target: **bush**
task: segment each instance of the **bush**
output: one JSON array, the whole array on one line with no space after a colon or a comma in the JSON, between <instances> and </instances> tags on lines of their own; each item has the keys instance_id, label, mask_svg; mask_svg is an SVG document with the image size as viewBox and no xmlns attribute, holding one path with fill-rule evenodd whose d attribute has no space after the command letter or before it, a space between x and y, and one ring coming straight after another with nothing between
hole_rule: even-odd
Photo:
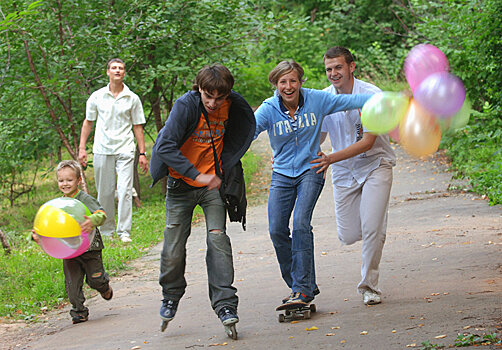
<instances>
[{"instance_id":1,"label":"bush","mask_svg":"<svg viewBox=\"0 0 502 350\"><path fill-rule=\"evenodd\" d=\"M474 111L468 126L461 130L443 136L441 147L447 149L447 154L451 157L453 170L456 172L455 176L461 178L468 178L475 193L487 195L491 205L502 204L502 119L494 107L485 102L483 113Z\"/></svg>"}]
</instances>

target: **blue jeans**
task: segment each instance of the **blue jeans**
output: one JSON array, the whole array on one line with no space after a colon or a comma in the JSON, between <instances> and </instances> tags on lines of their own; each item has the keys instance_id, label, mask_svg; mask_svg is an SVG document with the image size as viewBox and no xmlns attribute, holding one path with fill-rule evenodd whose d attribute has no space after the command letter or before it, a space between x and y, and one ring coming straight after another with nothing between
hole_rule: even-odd
<instances>
[{"instance_id":1,"label":"blue jeans","mask_svg":"<svg viewBox=\"0 0 502 350\"><path fill-rule=\"evenodd\" d=\"M314 256L314 243L311 222L314 208L324 185L323 174L316 174L315 170L309 170L294 178L289 177L273 172L270 189L268 205L269 231L276 253L283 279L293 292L300 292L313 298L313 291L316 286ZM292 235L290 235L289 221L294 208Z\"/></svg>"},{"instance_id":2,"label":"blue jeans","mask_svg":"<svg viewBox=\"0 0 502 350\"><path fill-rule=\"evenodd\" d=\"M234 281L234 273L231 242L226 233L226 211L218 190L209 190L205 187L198 188L190 187L181 181L169 178L166 200L166 212L167 222L164 234L164 243L161 255L160 274L159 280L164 298L179 301L184 294L187 284L184 276L186 263L186 244L191 231L191 223L195 206L200 205L204 211L207 233L206 241L207 245L206 262L210 298L212 307L216 313L224 306L231 306L237 310L238 299L236 289L232 285Z\"/></svg>"}]
</instances>

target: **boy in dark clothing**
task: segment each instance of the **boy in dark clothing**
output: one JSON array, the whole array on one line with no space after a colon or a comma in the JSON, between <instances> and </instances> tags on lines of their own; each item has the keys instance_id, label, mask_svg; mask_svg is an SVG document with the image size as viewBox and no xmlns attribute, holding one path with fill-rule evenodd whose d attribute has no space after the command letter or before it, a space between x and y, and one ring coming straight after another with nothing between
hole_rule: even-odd
<instances>
[{"instance_id":1,"label":"boy in dark clothing","mask_svg":"<svg viewBox=\"0 0 502 350\"><path fill-rule=\"evenodd\" d=\"M91 211L92 215L85 217L85 221L80 224L82 231L90 232L96 227L94 238L86 252L74 258L68 259L63 259L63 267L65 278L65 288L72 307L70 314L74 324L84 322L88 320L88 308L84 306L85 298L82 290L84 277L90 287L97 290L105 300L110 300L113 295L113 291L109 283L109 276L104 270L102 258L102 250L104 246L98 227L106 220L106 215L98 201L91 196L84 192L80 191L78 187L81 182L81 172L79 164L73 160L59 162L57 169L58 188L63 192L63 196L73 198L79 200ZM38 244L40 240L38 235L33 231L32 237Z\"/></svg>"},{"instance_id":2,"label":"boy in dark clothing","mask_svg":"<svg viewBox=\"0 0 502 350\"><path fill-rule=\"evenodd\" d=\"M163 330L174 317L180 300L184 294L187 284L184 276L186 259L186 243L191 231L191 221L195 205L201 205L205 215L207 231L207 249L206 262L211 306L220 319L230 337L236 340L237 336L235 325L238 321L237 311L238 299L234 283L234 273L231 243L226 231L226 210L218 189L221 185L221 179L216 172L216 158L223 173L237 164L251 143L256 125L252 109L240 95L232 91L234 80L232 75L226 67L218 64L204 67L198 72L193 90L183 95L174 104L164 128L160 131L152 151L151 172L154 184L165 176L168 176L167 194L166 199L167 221L164 233L164 244L161 256L159 283L162 287L163 300L160 312Z\"/></svg>"}]
</instances>

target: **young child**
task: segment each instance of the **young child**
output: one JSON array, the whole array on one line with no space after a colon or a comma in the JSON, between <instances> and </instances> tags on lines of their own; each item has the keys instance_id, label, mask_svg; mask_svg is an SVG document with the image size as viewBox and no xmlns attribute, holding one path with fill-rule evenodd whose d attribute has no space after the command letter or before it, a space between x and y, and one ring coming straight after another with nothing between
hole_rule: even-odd
<instances>
[{"instance_id":1,"label":"young child","mask_svg":"<svg viewBox=\"0 0 502 350\"><path fill-rule=\"evenodd\" d=\"M57 169L57 179L59 188L65 197L70 197L81 201L93 214L88 217L84 215L85 221L80 224L83 231L91 232L93 228L96 228L94 238L86 252L79 256L69 259L63 259L63 267L65 279L65 288L70 302L72 306L70 313L74 324L84 322L88 320L88 308L84 306L85 297L82 289L83 285L84 277L90 287L97 290L105 300L110 300L113 295L113 291L109 283L109 276L105 271L103 265L102 256L103 242L99 231L96 227L101 225L106 219L106 215L98 201L87 193L80 191L78 187L81 182L81 169L79 164L73 160L67 160L58 164ZM39 237L33 230L33 239L39 244Z\"/></svg>"}]
</instances>

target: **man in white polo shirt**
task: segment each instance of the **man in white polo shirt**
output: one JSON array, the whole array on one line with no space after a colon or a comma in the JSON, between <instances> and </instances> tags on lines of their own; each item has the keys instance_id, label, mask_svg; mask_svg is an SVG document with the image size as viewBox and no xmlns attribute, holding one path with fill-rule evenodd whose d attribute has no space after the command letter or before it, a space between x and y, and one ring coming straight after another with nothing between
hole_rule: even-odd
<instances>
[{"instance_id":1,"label":"man in white polo shirt","mask_svg":"<svg viewBox=\"0 0 502 350\"><path fill-rule=\"evenodd\" d=\"M83 167L87 167L87 155L85 146L92 129L93 122L96 121L93 149L93 161L95 176L95 181L98 194L97 198L103 207L108 217L106 221L100 228L101 234L109 236L113 235L115 228L115 189L117 189L118 199L118 220L116 232L123 242L131 242L130 234L132 223L132 199L133 173L135 146L134 137L137 141L139 150L139 165L143 172L148 172L148 162L145 151L145 144L142 124L146 123L140 98L128 88L123 82L125 75L125 64L120 58L113 58L107 62L107 74L109 78L109 84L93 93L88 100L86 106L86 117L82 127L79 148L79 161Z\"/></svg>"},{"instance_id":2,"label":"man in white polo shirt","mask_svg":"<svg viewBox=\"0 0 502 350\"><path fill-rule=\"evenodd\" d=\"M320 154L321 157L311 162L318 164L313 167L319 168L318 172L325 171L331 163L338 237L343 244L350 245L362 239L362 253L361 280L357 287L365 305L377 304L381 302L381 291L378 286L379 266L386 235L388 206L393 176L391 172L396 160L387 135L374 135L361 124L360 110L351 110L326 116L323 122L321 143L329 132L333 153L328 155ZM349 50L343 47L332 47L324 54L325 71L331 85L324 90L336 94L346 94L377 93L382 90L371 84L354 78L355 62Z\"/></svg>"}]
</instances>

